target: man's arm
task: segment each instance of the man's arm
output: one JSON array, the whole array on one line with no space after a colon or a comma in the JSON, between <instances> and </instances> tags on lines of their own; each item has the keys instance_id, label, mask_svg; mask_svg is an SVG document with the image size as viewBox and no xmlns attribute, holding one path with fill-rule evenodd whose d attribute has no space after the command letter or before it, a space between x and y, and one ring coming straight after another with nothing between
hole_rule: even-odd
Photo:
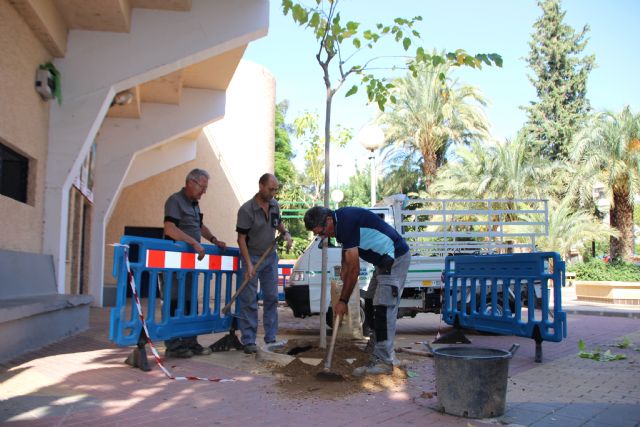
<instances>
[{"instance_id":1,"label":"man's arm","mask_svg":"<svg viewBox=\"0 0 640 427\"><path fill-rule=\"evenodd\" d=\"M237 241L241 256L244 262L245 268L245 274L250 278L254 277L254 272L253 265L251 261L246 241L247 235L242 233L238 233Z\"/></svg>"},{"instance_id":2,"label":"man's arm","mask_svg":"<svg viewBox=\"0 0 640 427\"><path fill-rule=\"evenodd\" d=\"M334 308L336 315L340 314L343 315L347 313L347 304L358 282L360 268L359 253L357 247L347 249L343 250L342 255L341 277L343 282L343 285L339 301Z\"/></svg>"},{"instance_id":3,"label":"man's arm","mask_svg":"<svg viewBox=\"0 0 640 427\"><path fill-rule=\"evenodd\" d=\"M293 242L292 238L289 232L286 228L283 222L280 222L280 223L277 228L277 229L287 242L287 247L286 249L287 253L288 253L292 246Z\"/></svg>"},{"instance_id":4,"label":"man's arm","mask_svg":"<svg viewBox=\"0 0 640 427\"><path fill-rule=\"evenodd\" d=\"M164 221L164 235L176 241L183 241L192 246L198 254L198 259L200 260L204 259L205 251L201 244L178 228L173 222L169 221Z\"/></svg>"},{"instance_id":5,"label":"man's arm","mask_svg":"<svg viewBox=\"0 0 640 427\"><path fill-rule=\"evenodd\" d=\"M223 250L227 249L226 248L226 243L217 239L213 234L208 228L206 225L202 224L201 227L201 234L205 239L209 241L213 244L218 246Z\"/></svg>"}]
</instances>

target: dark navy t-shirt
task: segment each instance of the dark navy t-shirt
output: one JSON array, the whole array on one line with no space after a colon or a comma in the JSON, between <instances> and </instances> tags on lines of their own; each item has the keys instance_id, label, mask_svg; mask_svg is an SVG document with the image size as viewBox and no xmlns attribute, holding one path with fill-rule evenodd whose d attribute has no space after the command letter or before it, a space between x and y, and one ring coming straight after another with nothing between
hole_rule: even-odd
<instances>
[{"instance_id":1,"label":"dark navy t-shirt","mask_svg":"<svg viewBox=\"0 0 640 427\"><path fill-rule=\"evenodd\" d=\"M392 227L377 215L366 209L354 207L346 207L335 210L334 215L336 239L342 245L343 249L358 248L360 258L378 267L390 267L390 263L398 257L408 252L409 248L403 237Z\"/></svg>"}]
</instances>

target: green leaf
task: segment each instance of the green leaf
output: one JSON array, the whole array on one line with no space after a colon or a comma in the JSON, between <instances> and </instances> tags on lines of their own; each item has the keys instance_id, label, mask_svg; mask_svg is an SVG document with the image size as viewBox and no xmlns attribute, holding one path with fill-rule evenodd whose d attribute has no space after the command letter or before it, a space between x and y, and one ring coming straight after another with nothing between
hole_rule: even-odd
<instances>
[{"instance_id":1,"label":"green leaf","mask_svg":"<svg viewBox=\"0 0 640 427\"><path fill-rule=\"evenodd\" d=\"M357 31L360 24L356 22L352 21L348 21L346 25L346 28L350 31L355 32Z\"/></svg>"},{"instance_id":2,"label":"green leaf","mask_svg":"<svg viewBox=\"0 0 640 427\"><path fill-rule=\"evenodd\" d=\"M294 4L292 11L292 15L294 19L294 21L301 25L303 25L307 23L308 19L308 11L298 4L296 4L295 6Z\"/></svg>"},{"instance_id":3,"label":"green leaf","mask_svg":"<svg viewBox=\"0 0 640 427\"><path fill-rule=\"evenodd\" d=\"M358 91L358 86L354 85L353 85L346 94L345 97L348 97L354 94Z\"/></svg>"},{"instance_id":4,"label":"green leaf","mask_svg":"<svg viewBox=\"0 0 640 427\"><path fill-rule=\"evenodd\" d=\"M489 59L493 61L497 67L502 67L503 63L502 57L498 54L494 53L488 55Z\"/></svg>"},{"instance_id":5,"label":"green leaf","mask_svg":"<svg viewBox=\"0 0 640 427\"><path fill-rule=\"evenodd\" d=\"M586 347L586 346L583 340L581 338L578 343L578 347L580 351L584 351Z\"/></svg>"},{"instance_id":6,"label":"green leaf","mask_svg":"<svg viewBox=\"0 0 640 427\"><path fill-rule=\"evenodd\" d=\"M632 343L631 342L628 337L625 337L622 342L615 346L622 349L630 347Z\"/></svg>"},{"instance_id":7,"label":"green leaf","mask_svg":"<svg viewBox=\"0 0 640 427\"><path fill-rule=\"evenodd\" d=\"M290 0L282 0L282 6L283 14L286 16L291 9L292 7L292 1Z\"/></svg>"},{"instance_id":8,"label":"green leaf","mask_svg":"<svg viewBox=\"0 0 640 427\"><path fill-rule=\"evenodd\" d=\"M411 44L411 40L407 37L406 36L403 40L403 47L406 52L409 48Z\"/></svg>"},{"instance_id":9,"label":"green leaf","mask_svg":"<svg viewBox=\"0 0 640 427\"><path fill-rule=\"evenodd\" d=\"M320 15L318 12L314 12L312 16L310 21L309 22L309 26L313 28L317 28L320 22Z\"/></svg>"},{"instance_id":10,"label":"green leaf","mask_svg":"<svg viewBox=\"0 0 640 427\"><path fill-rule=\"evenodd\" d=\"M360 38L354 38L353 40L353 44L355 48L359 49L361 47L361 43L359 39Z\"/></svg>"}]
</instances>

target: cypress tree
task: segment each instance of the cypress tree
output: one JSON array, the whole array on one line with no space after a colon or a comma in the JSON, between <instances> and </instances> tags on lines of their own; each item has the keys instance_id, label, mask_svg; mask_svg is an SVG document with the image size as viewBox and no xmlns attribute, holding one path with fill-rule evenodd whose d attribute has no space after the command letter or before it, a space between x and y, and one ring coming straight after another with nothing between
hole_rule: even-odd
<instances>
[{"instance_id":1,"label":"cypress tree","mask_svg":"<svg viewBox=\"0 0 640 427\"><path fill-rule=\"evenodd\" d=\"M524 107L527 113L527 122L524 128L536 145L535 149L542 155L553 160L568 159L568 146L572 137L584 124L591 105L586 97L587 78L595 63L595 55L580 56L588 42L586 35L589 30L588 24L578 33L570 26L563 22L566 13L561 8L561 0L543 0L537 2L544 14L533 24L534 32L529 43L530 52L526 60L534 75L528 77L536 90L538 100L530 102L529 106Z\"/></svg>"}]
</instances>

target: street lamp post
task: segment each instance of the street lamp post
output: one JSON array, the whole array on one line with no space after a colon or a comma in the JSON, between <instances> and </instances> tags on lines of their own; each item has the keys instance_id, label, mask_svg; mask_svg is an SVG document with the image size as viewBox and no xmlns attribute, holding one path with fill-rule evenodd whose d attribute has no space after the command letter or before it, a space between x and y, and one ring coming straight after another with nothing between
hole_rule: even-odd
<instances>
[{"instance_id":1,"label":"street lamp post","mask_svg":"<svg viewBox=\"0 0 640 427\"><path fill-rule=\"evenodd\" d=\"M367 124L359 132L357 138L359 142L366 150L370 151L371 171L370 170L371 180L371 206L374 206L377 200L376 193L376 187L377 179L375 157L375 150L381 148L384 143L384 132L380 127L374 124Z\"/></svg>"}]
</instances>

